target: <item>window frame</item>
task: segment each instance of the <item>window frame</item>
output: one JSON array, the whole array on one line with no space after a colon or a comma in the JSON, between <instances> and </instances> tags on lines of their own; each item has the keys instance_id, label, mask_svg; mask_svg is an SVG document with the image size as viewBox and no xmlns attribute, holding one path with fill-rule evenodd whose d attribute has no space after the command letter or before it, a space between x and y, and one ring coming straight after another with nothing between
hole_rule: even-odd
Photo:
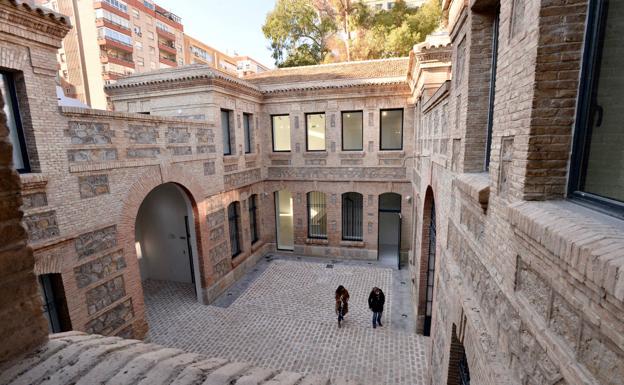
<instances>
[{"instance_id":1,"label":"window frame","mask_svg":"<svg viewBox=\"0 0 624 385\"><path fill-rule=\"evenodd\" d=\"M364 216L364 198L363 194L359 193L355 191L349 191L342 194L341 195L341 239L344 241L359 242L363 242L364 238ZM345 196L350 193L358 194L360 198L361 203L360 210L360 238L353 237L349 237L345 238L345 228L344 224L348 221L345 221ZM354 228L354 224L350 227Z\"/></svg>"},{"instance_id":2,"label":"window frame","mask_svg":"<svg viewBox=\"0 0 624 385\"><path fill-rule=\"evenodd\" d=\"M606 6L604 0L590 0L588 10L587 22L584 40L580 80L578 90L574 131L568 183L568 199L624 220L624 203L617 200L581 190L587 173L588 153L592 132L592 95L599 73L602 56L602 41L601 37L604 33L606 26Z\"/></svg>"},{"instance_id":3,"label":"window frame","mask_svg":"<svg viewBox=\"0 0 624 385\"><path fill-rule=\"evenodd\" d=\"M326 117L326 113L324 112L311 112L307 113L304 113L305 127L305 134L306 152L327 152L327 138ZM309 149L308 130L308 116L310 116L311 115L323 115L324 119L323 119L325 124L324 131L325 136L324 141L324 148L319 150L313 150Z\"/></svg>"},{"instance_id":4,"label":"window frame","mask_svg":"<svg viewBox=\"0 0 624 385\"><path fill-rule=\"evenodd\" d=\"M243 250L242 249L240 233L240 203L237 201L230 203L227 208L228 220L229 239L231 256L233 258L241 254ZM232 217L230 211L230 207L233 207L234 214ZM236 242L236 251L234 251L234 247L233 240L237 241ZM231 228L234 227L234 229Z\"/></svg>"},{"instance_id":5,"label":"window frame","mask_svg":"<svg viewBox=\"0 0 624 385\"><path fill-rule=\"evenodd\" d=\"M490 63L491 64L490 73L490 88L488 92L488 109L486 133L486 144L484 164L484 171L489 171L491 152L493 130L494 108L496 90L495 90L497 77L496 74L498 63L499 44L498 43L500 31L500 4L497 5L493 22L492 37L492 55Z\"/></svg>"},{"instance_id":6,"label":"window frame","mask_svg":"<svg viewBox=\"0 0 624 385\"><path fill-rule=\"evenodd\" d=\"M17 131L17 136L19 143L19 149L24 167L15 170L21 174L32 172L30 159L28 153L24 129L20 112L19 102L17 92L17 88L15 76L16 72L0 70L0 75L4 75L7 83L9 96L11 99L11 107ZM10 133L9 135L9 142L10 140Z\"/></svg>"},{"instance_id":7,"label":"window frame","mask_svg":"<svg viewBox=\"0 0 624 385\"><path fill-rule=\"evenodd\" d=\"M341 111L341 151L364 151L364 143L363 139L364 127L363 121L364 117L364 111L362 110L350 110L348 111ZM348 114L349 113L360 113L362 114L360 134L361 140L361 148L359 149L345 149L344 144L344 137L345 139L344 130L344 114Z\"/></svg>"},{"instance_id":8,"label":"window frame","mask_svg":"<svg viewBox=\"0 0 624 385\"><path fill-rule=\"evenodd\" d=\"M380 109L379 116L379 147L380 151L402 151L404 146L404 119L405 117L404 112L405 108L389 108L387 109ZM383 148L382 135L383 130L382 121L383 116L381 115L386 111L401 111L401 144L400 148Z\"/></svg>"},{"instance_id":9,"label":"window frame","mask_svg":"<svg viewBox=\"0 0 624 385\"><path fill-rule=\"evenodd\" d=\"M234 154L232 151L232 130L231 119L233 111L228 109L221 108L220 111L221 127L222 135L224 134L223 125L223 112L227 112L227 131L229 148L229 152L226 153L224 148L223 155L224 156L229 156Z\"/></svg>"},{"instance_id":10,"label":"window frame","mask_svg":"<svg viewBox=\"0 0 624 385\"><path fill-rule=\"evenodd\" d=\"M275 134L274 117L281 117L285 116L288 117L289 121L289 133L291 133L290 120L290 114L271 114L270 116L271 122L271 126L272 148L272 152L283 153L287 153L292 152L292 142L289 150L276 150L275 147ZM289 141L290 143L290 138L289 137Z\"/></svg>"},{"instance_id":11,"label":"window frame","mask_svg":"<svg viewBox=\"0 0 624 385\"><path fill-rule=\"evenodd\" d=\"M245 145L244 152L245 154L249 154L253 153L252 143L251 139L252 133L252 126L253 114L249 113L243 113L243 118L242 116L243 121L244 141L244 147ZM247 122L247 127L245 127L245 122Z\"/></svg>"},{"instance_id":12,"label":"window frame","mask_svg":"<svg viewBox=\"0 0 624 385\"><path fill-rule=\"evenodd\" d=\"M312 235L310 231L312 226L311 225L312 218L310 213L311 205L310 194L314 193L318 193L323 194L324 200L324 212L327 216L327 194L320 191L310 191L306 193L307 207L306 212L307 210L307 237L310 239L324 239L324 240L328 239L327 228L327 220L325 220L325 236L319 235Z\"/></svg>"},{"instance_id":13,"label":"window frame","mask_svg":"<svg viewBox=\"0 0 624 385\"><path fill-rule=\"evenodd\" d=\"M252 245L258 241L259 241L258 229L257 220L257 200L258 194L251 194L248 199L248 208L250 231L250 237Z\"/></svg>"}]
</instances>

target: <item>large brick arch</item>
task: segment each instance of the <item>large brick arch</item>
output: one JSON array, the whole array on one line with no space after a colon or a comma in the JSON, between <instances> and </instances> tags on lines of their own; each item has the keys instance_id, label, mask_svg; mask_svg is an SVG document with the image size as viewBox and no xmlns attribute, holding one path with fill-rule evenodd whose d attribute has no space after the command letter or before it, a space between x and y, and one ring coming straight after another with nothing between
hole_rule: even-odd
<instances>
[{"instance_id":1,"label":"large brick arch","mask_svg":"<svg viewBox=\"0 0 624 385\"><path fill-rule=\"evenodd\" d=\"M145 319L145 311L144 296L140 274L140 270L135 247L135 223L141 204L150 192L157 187L165 183L174 183L185 192L191 204L193 212L196 232L199 266L195 267L199 270L201 288L205 288L207 278L213 274L212 267L209 263L204 263L202 250L206 250L208 246L205 243L207 239L205 225L201 220L206 214L203 199L205 195L205 189L196 182L196 177L178 167L162 165L158 168L152 168L141 175L129 188L123 201L121 214L117 223L119 242L123 247L127 265L127 272L125 278L127 292L132 298L135 315L135 319L133 327L136 338L143 338L149 328Z\"/></svg>"},{"instance_id":2,"label":"large brick arch","mask_svg":"<svg viewBox=\"0 0 624 385\"><path fill-rule=\"evenodd\" d=\"M417 332L424 333L427 296L427 278L429 266L429 243L430 239L429 235L432 211L435 207L435 194L433 189L430 184L426 190L423 206L421 210L422 215L421 224L422 227L420 249L418 295L418 300L417 313L418 317L417 322ZM435 249L435 260L438 260L438 253ZM437 229L437 219L435 224ZM433 294L435 298L435 289ZM435 274L434 281L435 283Z\"/></svg>"}]
</instances>

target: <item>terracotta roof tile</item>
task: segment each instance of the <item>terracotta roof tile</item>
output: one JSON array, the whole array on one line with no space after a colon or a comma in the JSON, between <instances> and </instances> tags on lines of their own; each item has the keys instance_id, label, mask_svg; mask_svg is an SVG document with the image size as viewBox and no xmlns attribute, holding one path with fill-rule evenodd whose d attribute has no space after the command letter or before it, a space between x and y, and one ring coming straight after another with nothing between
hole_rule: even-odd
<instances>
[{"instance_id":1,"label":"terracotta roof tile","mask_svg":"<svg viewBox=\"0 0 624 385\"><path fill-rule=\"evenodd\" d=\"M245 80L258 85L287 84L291 83L314 82L333 80L340 80L344 81L366 79L405 79L408 71L409 58L398 58L347 62L317 65L296 67L282 68L251 75L244 77Z\"/></svg>"},{"instance_id":2,"label":"terracotta roof tile","mask_svg":"<svg viewBox=\"0 0 624 385\"><path fill-rule=\"evenodd\" d=\"M70 21L68 17L59 13L42 6L37 5L34 0L0 0L0 3L6 3L10 4L19 9L22 9L40 17L48 19L56 23L61 24L66 26L70 26Z\"/></svg>"}]
</instances>

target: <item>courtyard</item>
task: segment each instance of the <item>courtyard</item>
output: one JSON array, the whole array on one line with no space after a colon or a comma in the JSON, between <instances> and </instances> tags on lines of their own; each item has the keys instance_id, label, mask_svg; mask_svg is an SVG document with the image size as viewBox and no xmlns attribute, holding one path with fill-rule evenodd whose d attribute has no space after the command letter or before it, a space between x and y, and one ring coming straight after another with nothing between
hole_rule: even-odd
<instances>
[{"instance_id":1,"label":"courtyard","mask_svg":"<svg viewBox=\"0 0 624 385\"><path fill-rule=\"evenodd\" d=\"M366 262L335 261L303 257L278 257L269 255L261 260L257 266L208 307L196 301L192 285L165 281L149 280L144 283L147 317L150 327L148 338L151 342L209 356L250 363L259 366L308 374L318 374L365 384L424 384L427 371L425 358L429 348L429 338L415 334L413 314L406 271ZM373 286L381 287L386 295L386 304L381 327L373 330L367 300ZM334 311L333 291L340 283L350 291L350 311L342 328L338 329Z\"/></svg>"}]
</instances>

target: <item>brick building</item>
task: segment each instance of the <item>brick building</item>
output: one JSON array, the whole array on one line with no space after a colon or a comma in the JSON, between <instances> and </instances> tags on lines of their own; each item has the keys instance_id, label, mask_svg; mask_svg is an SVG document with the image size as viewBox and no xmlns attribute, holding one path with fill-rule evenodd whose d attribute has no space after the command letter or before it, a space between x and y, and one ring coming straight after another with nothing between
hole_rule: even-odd
<instances>
[{"instance_id":1,"label":"brick building","mask_svg":"<svg viewBox=\"0 0 624 385\"><path fill-rule=\"evenodd\" d=\"M34 263L20 237L18 203L6 198L9 216L3 217L2 262L3 288L24 294L15 301L3 300L3 336L14 337L3 356L19 353L44 339L40 325L20 334L13 312L37 313L32 271L38 275L51 332L72 329L98 334L142 337L146 331L141 281L148 278L194 282L198 301L209 303L267 252L383 261L410 269L419 333L430 336L428 376L431 384L624 384L624 225L622 221L621 130L616 119L621 107L621 74L614 69L622 46L617 34L624 13L619 3L596 0L567 1L505 0L500 2L444 0L445 29L415 47L410 57L273 70L242 78L200 65L136 74L107 87L117 113L55 106L55 52L68 28L61 15L41 15L26 4L0 1L0 67L14 166L20 171L22 207ZM2 156L0 162L7 183L5 197L21 190ZM25 255L23 264L15 263L15 255Z\"/></svg>"}]
</instances>

